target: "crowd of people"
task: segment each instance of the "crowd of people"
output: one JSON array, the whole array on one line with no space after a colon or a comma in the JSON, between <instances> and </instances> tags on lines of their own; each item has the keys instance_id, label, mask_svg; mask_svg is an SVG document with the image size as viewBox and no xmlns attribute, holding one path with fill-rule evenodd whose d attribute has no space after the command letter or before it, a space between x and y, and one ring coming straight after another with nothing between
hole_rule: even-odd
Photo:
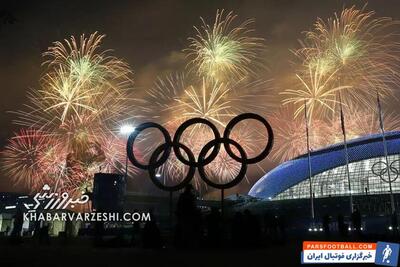
<instances>
[{"instance_id":1,"label":"crowd of people","mask_svg":"<svg viewBox=\"0 0 400 267\"><path fill-rule=\"evenodd\" d=\"M169 245L178 248L187 248L246 247L256 247L285 242L287 238L285 216L265 212L263 216L253 213L249 210L237 211L224 216L218 208L212 208L206 212L200 210L196 203L196 195L189 184L180 195L176 204L174 225L167 234L160 230L160 225L152 212L150 212L150 219L144 223L138 221L134 222L129 233L129 246L158 249ZM340 214L335 218L327 214L322 217L319 229L324 238L348 237L351 230L353 237L362 238L363 229L361 213L356 207L352 213L350 222L345 221L344 216ZM18 243L23 223L21 211L15 215L13 228L10 235L10 240L14 243ZM50 244L48 224L38 225L34 230L34 235L41 244ZM96 246L104 243L105 232L104 223L100 222L94 224L93 233ZM116 245L126 244L126 232L116 233ZM66 223L64 234L65 239L71 237L70 224Z\"/></svg>"},{"instance_id":2,"label":"crowd of people","mask_svg":"<svg viewBox=\"0 0 400 267\"><path fill-rule=\"evenodd\" d=\"M188 185L178 199L175 215L176 215L176 224L174 228L173 241L173 246L180 248L191 248L206 247L211 248L231 246L232 247L253 247L260 246L266 239L273 242L280 242L285 240L285 223L283 217L273 216L266 215L263 221L249 211L237 212L232 216L227 218L223 216L218 208L213 208L207 213L203 214L196 205L196 198L192 187ZM142 240L141 245L146 248L159 248L165 245L166 241L162 237L155 218L153 216L152 220L147 222L141 230L139 223L135 223L132 228L132 238L134 245L140 245L139 239Z\"/></svg>"}]
</instances>

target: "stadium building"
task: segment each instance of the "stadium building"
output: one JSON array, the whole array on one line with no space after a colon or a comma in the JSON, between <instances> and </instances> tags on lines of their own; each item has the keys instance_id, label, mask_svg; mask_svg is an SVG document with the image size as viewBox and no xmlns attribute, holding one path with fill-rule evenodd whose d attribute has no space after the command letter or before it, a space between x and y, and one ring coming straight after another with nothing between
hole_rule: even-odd
<instances>
[{"instance_id":1,"label":"stadium building","mask_svg":"<svg viewBox=\"0 0 400 267\"><path fill-rule=\"evenodd\" d=\"M387 194L390 192L388 180L388 174L386 166L385 152L383 139L381 134L374 134L351 140L347 142L348 146L349 166L351 194L356 196L365 195L378 195ZM256 182L249 192L250 196L267 200L278 200L301 199L310 198L309 168L308 161L308 153L283 163L272 170ZM320 198L349 196L349 189L348 178L346 168L346 160L344 146L343 142L311 152L312 191L316 199ZM393 181L392 186L393 193L400 193L400 178L398 178L400 171L400 132L394 131L385 133L389 164L391 167L390 177Z\"/></svg>"}]
</instances>

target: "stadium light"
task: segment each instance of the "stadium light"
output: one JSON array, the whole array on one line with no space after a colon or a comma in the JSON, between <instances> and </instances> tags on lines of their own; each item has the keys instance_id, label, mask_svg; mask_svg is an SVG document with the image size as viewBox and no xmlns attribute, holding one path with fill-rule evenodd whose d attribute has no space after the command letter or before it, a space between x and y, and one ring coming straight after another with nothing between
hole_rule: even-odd
<instances>
[{"instance_id":1,"label":"stadium light","mask_svg":"<svg viewBox=\"0 0 400 267\"><path fill-rule=\"evenodd\" d=\"M120 134L125 135L123 136L128 136L133 132L135 131L135 127L129 124L125 124L120 127ZM128 155L126 154L125 171L125 179L127 179L128 173Z\"/></svg>"},{"instance_id":2,"label":"stadium light","mask_svg":"<svg viewBox=\"0 0 400 267\"><path fill-rule=\"evenodd\" d=\"M124 135L128 135L135 131L135 127L131 125L127 124L125 124L121 126L120 129L120 133Z\"/></svg>"}]
</instances>

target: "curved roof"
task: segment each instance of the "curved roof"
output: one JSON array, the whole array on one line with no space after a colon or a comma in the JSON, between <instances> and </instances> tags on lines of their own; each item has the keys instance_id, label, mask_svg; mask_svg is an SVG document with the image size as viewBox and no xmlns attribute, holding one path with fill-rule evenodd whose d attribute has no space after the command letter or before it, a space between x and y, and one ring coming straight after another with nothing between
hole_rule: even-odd
<instances>
[{"instance_id":1,"label":"curved roof","mask_svg":"<svg viewBox=\"0 0 400 267\"><path fill-rule=\"evenodd\" d=\"M261 198L271 198L302 181L306 180L309 176L308 163L308 155L305 154L283 163L266 174L255 183L249 192L250 196ZM382 141L382 134L374 134L351 140L347 142L350 163L370 158L384 156L384 149ZM312 175L318 174L330 169L345 165L344 144L340 143L311 152L311 157ZM385 133L389 155L400 154L400 131L394 131Z\"/></svg>"}]
</instances>

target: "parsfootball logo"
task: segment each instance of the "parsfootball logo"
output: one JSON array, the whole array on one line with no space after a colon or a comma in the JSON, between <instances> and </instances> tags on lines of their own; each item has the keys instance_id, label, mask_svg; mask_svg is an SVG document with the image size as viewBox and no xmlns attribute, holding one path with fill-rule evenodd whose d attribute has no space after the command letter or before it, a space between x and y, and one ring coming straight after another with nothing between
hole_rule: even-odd
<instances>
[{"instance_id":1,"label":"parsfootball logo","mask_svg":"<svg viewBox=\"0 0 400 267\"><path fill-rule=\"evenodd\" d=\"M375 263L376 265L393 266L397 266L400 245L396 243L380 242L374 243L352 242L338 242L316 241L303 241L303 250L301 256L301 264L312 264L319 263L317 264L338 263Z\"/></svg>"}]
</instances>

